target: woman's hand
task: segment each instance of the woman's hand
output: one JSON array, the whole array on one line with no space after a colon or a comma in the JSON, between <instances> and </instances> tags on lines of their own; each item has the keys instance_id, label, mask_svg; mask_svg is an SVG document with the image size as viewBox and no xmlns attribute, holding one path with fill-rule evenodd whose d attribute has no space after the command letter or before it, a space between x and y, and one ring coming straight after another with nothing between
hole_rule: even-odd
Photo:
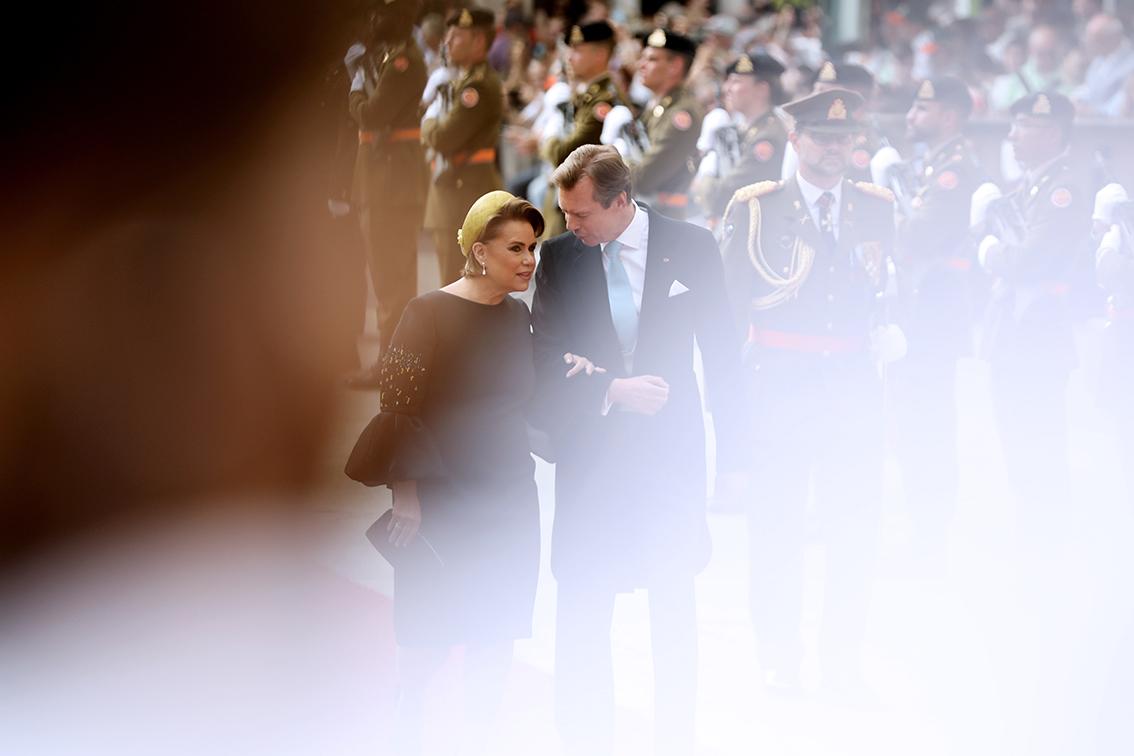
<instances>
[{"instance_id":1,"label":"woman's hand","mask_svg":"<svg viewBox=\"0 0 1134 756\"><path fill-rule=\"evenodd\" d=\"M567 379L583 372L590 376L595 373L602 374L607 372L606 369L594 365L588 358L570 353L566 353L564 356L565 363L572 366L566 374Z\"/></svg>"},{"instance_id":2,"label":"woman's hand","mask_svg":"<svg viewBox=\"0 0 1134 756\"><path fill-rule=\"evenodd\" d=\"M398 547L403 547L410 543L420 528L421 520L421 510L416 488L416 481L404 481L393 484L393 516L388 527L389 542Z\"/></svg>"}]
</instances>

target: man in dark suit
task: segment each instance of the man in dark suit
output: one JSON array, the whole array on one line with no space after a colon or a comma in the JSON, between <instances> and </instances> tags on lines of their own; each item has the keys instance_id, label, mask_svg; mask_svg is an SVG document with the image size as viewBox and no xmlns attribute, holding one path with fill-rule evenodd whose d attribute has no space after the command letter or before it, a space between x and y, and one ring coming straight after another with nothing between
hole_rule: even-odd
<instances>
[{"instance_id":1,"label":"man in dark suit","mask_svg":"<svg viewBox=\"0 0 1134 756\"><path fill-rule=\"evenodd\" d=\"M737 418L738 345L728 308L721 263L713 238L706 230L668 218L632 200L630 170L612 146L586 145L576 149L552 175L569 232L543 243L532 314L542 406L557 453L556 504L551 565L558 582L556 678L558 723L567 747L578 753L601 754L610 752L613 727L610 630L616 593L648 588L655 676L655 718L659 752L693 754L697 647L693 577L707 564L710 548L705 512L706 469L702 405L693 368L693 341L699 343L717 434L718 470L738 470L743 460L732 418ZM586 356L607 371L567 382L564 358L569 352ZM737 477L725 476L735 488Z\"/></svg>"},{"instance_id":2,"label":"man in dark suit","mask_svg":"<svg viewBox=\"0 0 1134 756\"><path fill-rule=\"evenodd\" d=\"M751 612L766 682L772 691L798 692L803 658L802 619L808 500L811 490L826 549L826 575L819 652L825 689L841 699L869 699L860 670L860 652L866 628L882 496L883 458L882 392L873 356L885 350L879 294L884 292L894 236L892 193L881 187L847 178L860 125L856 117L863 99L850 90L831 89L782 106L792 121L789 137L799 157L799 171L788 180L759 182L737 191L723 219L722 252L736 320L747 333L743 362L750 390L754 444L751 472L761 491L750 506Z\"/></svg>"}]
</instances>

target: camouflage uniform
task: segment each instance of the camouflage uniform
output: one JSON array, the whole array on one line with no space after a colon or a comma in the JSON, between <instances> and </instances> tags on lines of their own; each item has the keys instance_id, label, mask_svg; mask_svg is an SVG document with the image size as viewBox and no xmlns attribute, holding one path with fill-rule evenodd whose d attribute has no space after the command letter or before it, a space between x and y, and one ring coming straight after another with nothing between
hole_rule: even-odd
<instances>
[{"instance_id":1,"label":"camouflage uniform","mask_svg":"<svg viewBox=\"0 0 1134 756\"><path fill-rule=\"evenodd\" d=\"M427 76L424 60L416 44L407 39L370 55L363 62L367 87L360 91L351 91L349 103L350 111L359 128L359 146L356 165L355 204L359 208L363 236L369 252L369 268L378 306L378 328L383 351L388 343L405 306L417 293L417 241L421 226L426 183L425 166L420 140L419 120L420 102Z\"/></svg>"},{"instance_id":2,"label":"camouflage uniform","mask_svg":"<svg viewBox=\"0 0 1134 756\"><path fill-rule=\"evenodd\" d=\"M460 278L464 265L464 259L457 245L456 232L461 226L469 208L483 194L503 188L503 181L496 167L496 146L501 130L503 114L503 97L501 81L485 60L474 65L445 87L440 95L449 103L440 116L422 122L422 142L436 153L433 184L430 188L424 225L434 233L443 285Z\"/></svg>"}]
</instances>

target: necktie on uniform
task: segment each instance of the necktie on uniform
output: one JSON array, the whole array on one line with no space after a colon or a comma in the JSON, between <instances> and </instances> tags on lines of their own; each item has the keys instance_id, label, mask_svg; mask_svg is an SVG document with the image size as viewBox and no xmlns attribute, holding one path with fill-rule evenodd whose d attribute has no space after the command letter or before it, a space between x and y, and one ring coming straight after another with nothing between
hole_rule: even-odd
<instances>
[{"instance_id":1,"label":"necktie on uniform","mask_svg":"<svg viewBox=\"0 0 1134 756\"><path fill-rule=\"evenodd\" d=\"M832 208L834 201L834 195L830 192L823 192L817 200L816 203L819 209L819 229L826 247L833 252L837 247L837 243L834 231L834 224Z\"/></svg>"},{"instance_id":2,"label":"necktie on uniform","mask_svg":"<svg viewBox=\"0 0 1134 756\"><path fill-rule=\"evenodd\" d=\"M638 322L638 316L628 275L620 256L623 244L616 240L608 243L603 251L607 259L607 290L612 319L624 357L631 355L636 345Z\"/></svg>"}]
</instances>

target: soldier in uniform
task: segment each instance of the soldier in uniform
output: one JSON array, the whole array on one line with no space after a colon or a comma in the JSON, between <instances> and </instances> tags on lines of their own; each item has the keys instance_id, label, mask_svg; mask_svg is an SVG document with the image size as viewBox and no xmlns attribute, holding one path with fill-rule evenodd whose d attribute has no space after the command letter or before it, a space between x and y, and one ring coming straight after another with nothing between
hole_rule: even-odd
<instances>
[{"instance_id":1,"label":"soldier in uniform","mask_svg":"<svg viewBox=\"0 0 1134 756\"><path fill-rule=\"evenodd\" d=\"M1118 427L1122 467L1126 477L1127 495L1129 502L1134 506L1134 202L1124 200L1114 208L1110 226L1103 235L1095 255L1097 282L1107 294L1107 324L1104 332L1102 381L1103 385L1102 400L1115 417Z\"/></svg>"},{"instance_id":2,"label":"soldier in uniform","mask_svg":"<svg viewBox=\"0 0 1134 756\"><path fill-rule=\"evenodd\" d=\"M469 208L480 196L504 186L496 165L496 146L501 130L504 103L501 82L487 62L487 53L494 35L494 15L488 10L467 8L454 12L447 21L446 47L450 64L458 69L455 79L445 84L421 124L421 141L434 152L433 178L426 209L425 226L433 233L443 285L456 280L462 275L464 261L455 237Z\"/></svg>"},{"instance_id":3,"label":"soldier in uniform","mask_svg":"<svg viewBox=\"0 0 1134 756\"><path fill-rule=\"evenodd\" d=\"M909 339L906 357L894 365L893 375L901 442L899 446L907 504L914 527L913 554L936 573L944 566L947 530L956 506L958 475L955 379L957 360L969 351L971 339L967 284L972 269L971 246L968 235L970 198L981 181L981 171L962 132L972 110L972 99L965 84L953 76L923 81L907 114L908 137L928 150L920 161L894 167L907 177L899 182L897 253L902 329Z\"/></svg>"},{"instance_id":4,"label":"soldier in uniform","mask_svg":"<svg viewBox=\"0 0 1134 756\"><path fill-rule=\"evenodd\" d=\"M418 0L395 0L389 3L375 3L369 17L369 38L365 45L354 45L344 61L352 78L348 109L358 125L358 148L356 160L354 199L367 252L371 279L377 303L377 320L381 349L384 353L405 305L417 294L417 241L421 226L426 180L419 126L419 103L427 78L424 60L411 34L419 6ZM379 360L346 380L353 388L377 388L380 365Z\"/></svg>"},{"instance_id":5,"label":"soldier in uniform","mask_svg":"<svg viewBox=\"0 0 1134 756\"><path fill-rule=\"evenodd\" d=\"M703 113L691 91L687 91L684 84L696 50L696 44L687 37L657 28L647 38L639 64L642 83L654 93L654 98L646 105L641 122L649 145L640 160L632 166L632 175L636 193L663 214L682 220L688 213L690 201L688 191L695 173L698 153L697 144Z\"/></svg>"},{"instance_id":6,"label":"soldier in uniform","mask_svg":"<svg viewBox=\"0 0 1134 756\"><path fill-rule=\"evenodd\" d=\"M1037 93L1023 97L1012 106L1013 121L1009 137L1017 161L1027 170L1019 188L989 207L978 252L979 262L994 281L983 345L991 366L992 392L1006 465L1020 501L1021 518L1029 537L1046 537L1057 532L1069 494L1069 466L1067 449L1066 384L1077 357L1066 302L1070 276L1090 232L1091 197L1070 162L1068 151L1075 110L1068 98L1054 93Z\"/></svg>"},{"instance_id":7,"label":"soldier in uniform","mask_svg":"<svg viewBox=\"0 0 1134 756\"><path fill-rule=\"evenodd\" d=\"M610 74L610 62L615 42L613 28L605 20L574 27L565 35L570 48L569 66L574 83L572 96L566 105L565 134L546 140L540 153L554 171L577 147L586 144L599 144L604 122L613 107L623 103L623 99ZM544 217L548 224L545 237L550 238L566 230L563 217L557 205L557 193L549 188L544 201Z\"/></svg>"},{"instance_id":8,"label":"soldier in uniform","mask_svg":"<svg viewBox=\"0 0 1134 756\"><path fill-rule=\"evenodd\" d=\"M702 177L697 188L704 208L710 219L720 218L733 194L745 185L779 177L787 138L781 121L774 113L774 108L782 102L783 90L780 80L785 68L771 56L742 54L727 70L724 85L724 106L735 122L737 151L735 164L713 176ZM720 166L729 161L717 161Z\"/></svg>"},{"instance_id":9,"label":"soldier in uniform","mask_svg":"<svg viewBox=\"0 0 1134 756\"><path fill-rule=\"evenodd\" d=\"M799 172L787 180L758 182L736 192L722 221L722 251L734 314L747 336L744 355L752 414L748 426L755 437L751 479L760 487L750 506L751 611L766 683L773 689L798 688L803 649L800 633L804 581L805 513L811 483L825 538L827 574L819 649L825 686L834 694L856 697L866 693L858 663L865 631L882 493L883 434L881 384L872 359L871 340L881 318L879 296L884 290L894 235L892 195L887 189L847 178L863 98L852 91L831 89L782 106L793 122L788 136L799 156Z\"/></svg>"},{"instance_id":10,"label":"soldier in uniform","mask_svg":"<svg viewBox=\"0 0 1134 756\"><path fill-rule=\"evenodd\" d=\"M862 125L861 130L856 136L851 155L851 163L847 174L851 179L869 182L872 177L870 169L871 160L883 144L883 140L869 117L869 113L874 99L876 84L873 75L864 67L854 64L837 64L827 61L819 69L811 91L815 93L835 88L848 89L859 94L863 101L862 112L855 115ZM786 151L783 174L784 179L794 175L797 168L797 156L790 147Z\"/></svg>"}]
</instances>

